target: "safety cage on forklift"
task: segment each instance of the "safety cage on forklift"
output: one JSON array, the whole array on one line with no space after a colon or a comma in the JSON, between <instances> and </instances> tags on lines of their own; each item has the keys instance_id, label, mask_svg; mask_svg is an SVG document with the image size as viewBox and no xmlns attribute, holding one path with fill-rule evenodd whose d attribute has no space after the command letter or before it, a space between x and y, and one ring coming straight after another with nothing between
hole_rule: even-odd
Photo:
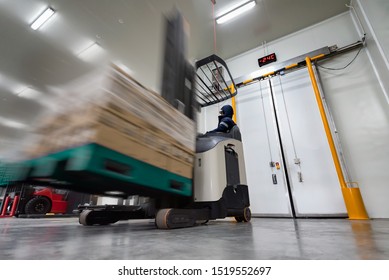
<instances>
[{"instance_id":1,"label":"safety cage on forklift","mask_svg":"<svg viewBox=\"0 0 389 280\"><path fill-rule=\"evenodd\" d=\"M237 94L236 87L233 79L225 61L218 56L213 54L196 62L196 76L194 89L194 93L196 96L197 101L201 107L205 107L211 105L221 102L233 97Z\"/></svg>"}]
</instances>

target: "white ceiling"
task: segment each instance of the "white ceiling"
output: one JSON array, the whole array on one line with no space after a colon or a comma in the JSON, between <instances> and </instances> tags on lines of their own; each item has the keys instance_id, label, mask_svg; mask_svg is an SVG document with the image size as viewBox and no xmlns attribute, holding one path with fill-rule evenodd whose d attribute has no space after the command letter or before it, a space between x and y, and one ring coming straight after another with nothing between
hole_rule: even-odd
<instances>
[{"instance_id":1,"label":"white ceiling","mask_svg":"<svg viewBox=\"0 0 389 280\"><path fill-rule=\"evenodd\" d=\"M45 103L53 90L109 61L121 62L130 69L134 77L147 86L159 91L161 76L164 30L164 16L169 14L177 6L190 25L190 37L188 41L188 58L193 61L215 53L225 59L246 51L349 10L344 4L349 4L350 0L256 0L257 4L254 9L228 23L214 27L213 14L217 16L230 7L238 4L246 0L217 0L214 9L210 0L0 0L0 159L4 150L14 146L15 141L25 137L27 129L34 125L37 117L47 109ZM35 31L28 26L47 6L53 7L57 13L43 27ZM100 55L93 60L87 61L79 57L80 52L95 41L102 47ZM216 52L214 46L214 38L216 38Z\"/></svg>"}]
</instances>

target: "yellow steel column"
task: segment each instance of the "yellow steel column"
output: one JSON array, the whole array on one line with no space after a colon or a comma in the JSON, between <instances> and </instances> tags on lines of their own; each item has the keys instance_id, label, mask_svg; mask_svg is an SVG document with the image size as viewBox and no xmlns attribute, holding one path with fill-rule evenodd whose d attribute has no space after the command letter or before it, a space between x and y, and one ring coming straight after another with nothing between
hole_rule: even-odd
<instances>
[{"instance_id":1,"label":"yellow steel column","mask_svg":"<svg viewBox=\"0 0 389 280\"><path fill-rule=\"evenodd\" d=\"M236 102L235 97L233 97L231 98L232 106L232 107L234 111L233 120L235 123L237 122L236 117L237 113L236 115L237 111L236 113Z\"/></svg>"},{"instance_id":2,"label":"yellow steel column","mask_svg":"<svg viewBox=\"0 0 389 280\"><path fill-rule=\"evenodd\" d=\"M234 95L231 99L231 103L232 103L231 105L233 109L234 113L233 117L233 121L236 123L237 122L236 117L237 113L236 108L236 102L235 97ZM234 84L231 84L229 87L231 94L235 93L235 89Z\"/></svg>"},{"instance_id":3,"label":"yellow steel column","mask_svg":"<svg viewBox=\"0 0 389 280\"><path fill-rule=\"evenodd\" d=\"M325 112L316 80L313 70L310 57L306 57L305 61L308 69L313 89L314 89L316 99L319 109L325 131L330 148L332 156L338 177L341 187L342 192L349 218L352 219L368 219L368 218L359 188L354 187L352 188L347 186L344 177L341 167L339 159L332 136L329 124Z\"/></svg>"}]
</instances>

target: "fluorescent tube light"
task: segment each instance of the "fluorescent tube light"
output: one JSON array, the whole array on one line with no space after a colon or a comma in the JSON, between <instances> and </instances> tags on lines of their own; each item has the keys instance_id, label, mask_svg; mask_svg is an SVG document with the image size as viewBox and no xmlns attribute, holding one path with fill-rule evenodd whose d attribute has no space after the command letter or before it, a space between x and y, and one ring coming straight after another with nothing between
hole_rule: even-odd
<instances>
[{"instance_id":1,"label":"fluorescent tube light","mask_svg":"<svg viewBox=\"0 0 389 280\"><path fill-rule=\"evenodd\" d=\"M216 17L216 21L218 24L222 24L230 20L247 11L253 8L256 4L255 0L254 1L250 1L243 4L225 13L217 18Z\"/></svg>"},{"instance_id":2,"label":"fluorescent tube light","mask_svg":"<svg viewBox=\"0 0 389 280\"><path fill-rule=\"evenodd\" d=\"M31 24L31 28L34 30L36 30L42 26L50 17L52 17L55 12L52 8L49 7Z\"/></svg>"}]
</instances>

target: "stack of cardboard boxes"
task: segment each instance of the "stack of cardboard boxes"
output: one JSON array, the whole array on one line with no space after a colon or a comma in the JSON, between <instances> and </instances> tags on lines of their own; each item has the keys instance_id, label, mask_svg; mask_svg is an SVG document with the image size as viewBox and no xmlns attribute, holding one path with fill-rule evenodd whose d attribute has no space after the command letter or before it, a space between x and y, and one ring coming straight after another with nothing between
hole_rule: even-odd
<instances>
[{"instance_id":1,"label":"stack of cardboard boxes","mask_svg":"<svg viewBox=\"0 0 389 280\"><path fill-rule=\"evenodd\" d=\"M195 123L170 105L158 94L144 87L116 65L111 65L109 71L104 71L104 75L95 78L97 82L89 82L87 86L72 87L68 94L63 92L62 102L64 109L44 120L37 130L39 137L37 144L29 148L29 156L36 158L75 147L91 143L96 143L123 154L187 178L192 178L196 131ZM70 98L74 102L69 102Z\"/></svg>"}]
</instances>

